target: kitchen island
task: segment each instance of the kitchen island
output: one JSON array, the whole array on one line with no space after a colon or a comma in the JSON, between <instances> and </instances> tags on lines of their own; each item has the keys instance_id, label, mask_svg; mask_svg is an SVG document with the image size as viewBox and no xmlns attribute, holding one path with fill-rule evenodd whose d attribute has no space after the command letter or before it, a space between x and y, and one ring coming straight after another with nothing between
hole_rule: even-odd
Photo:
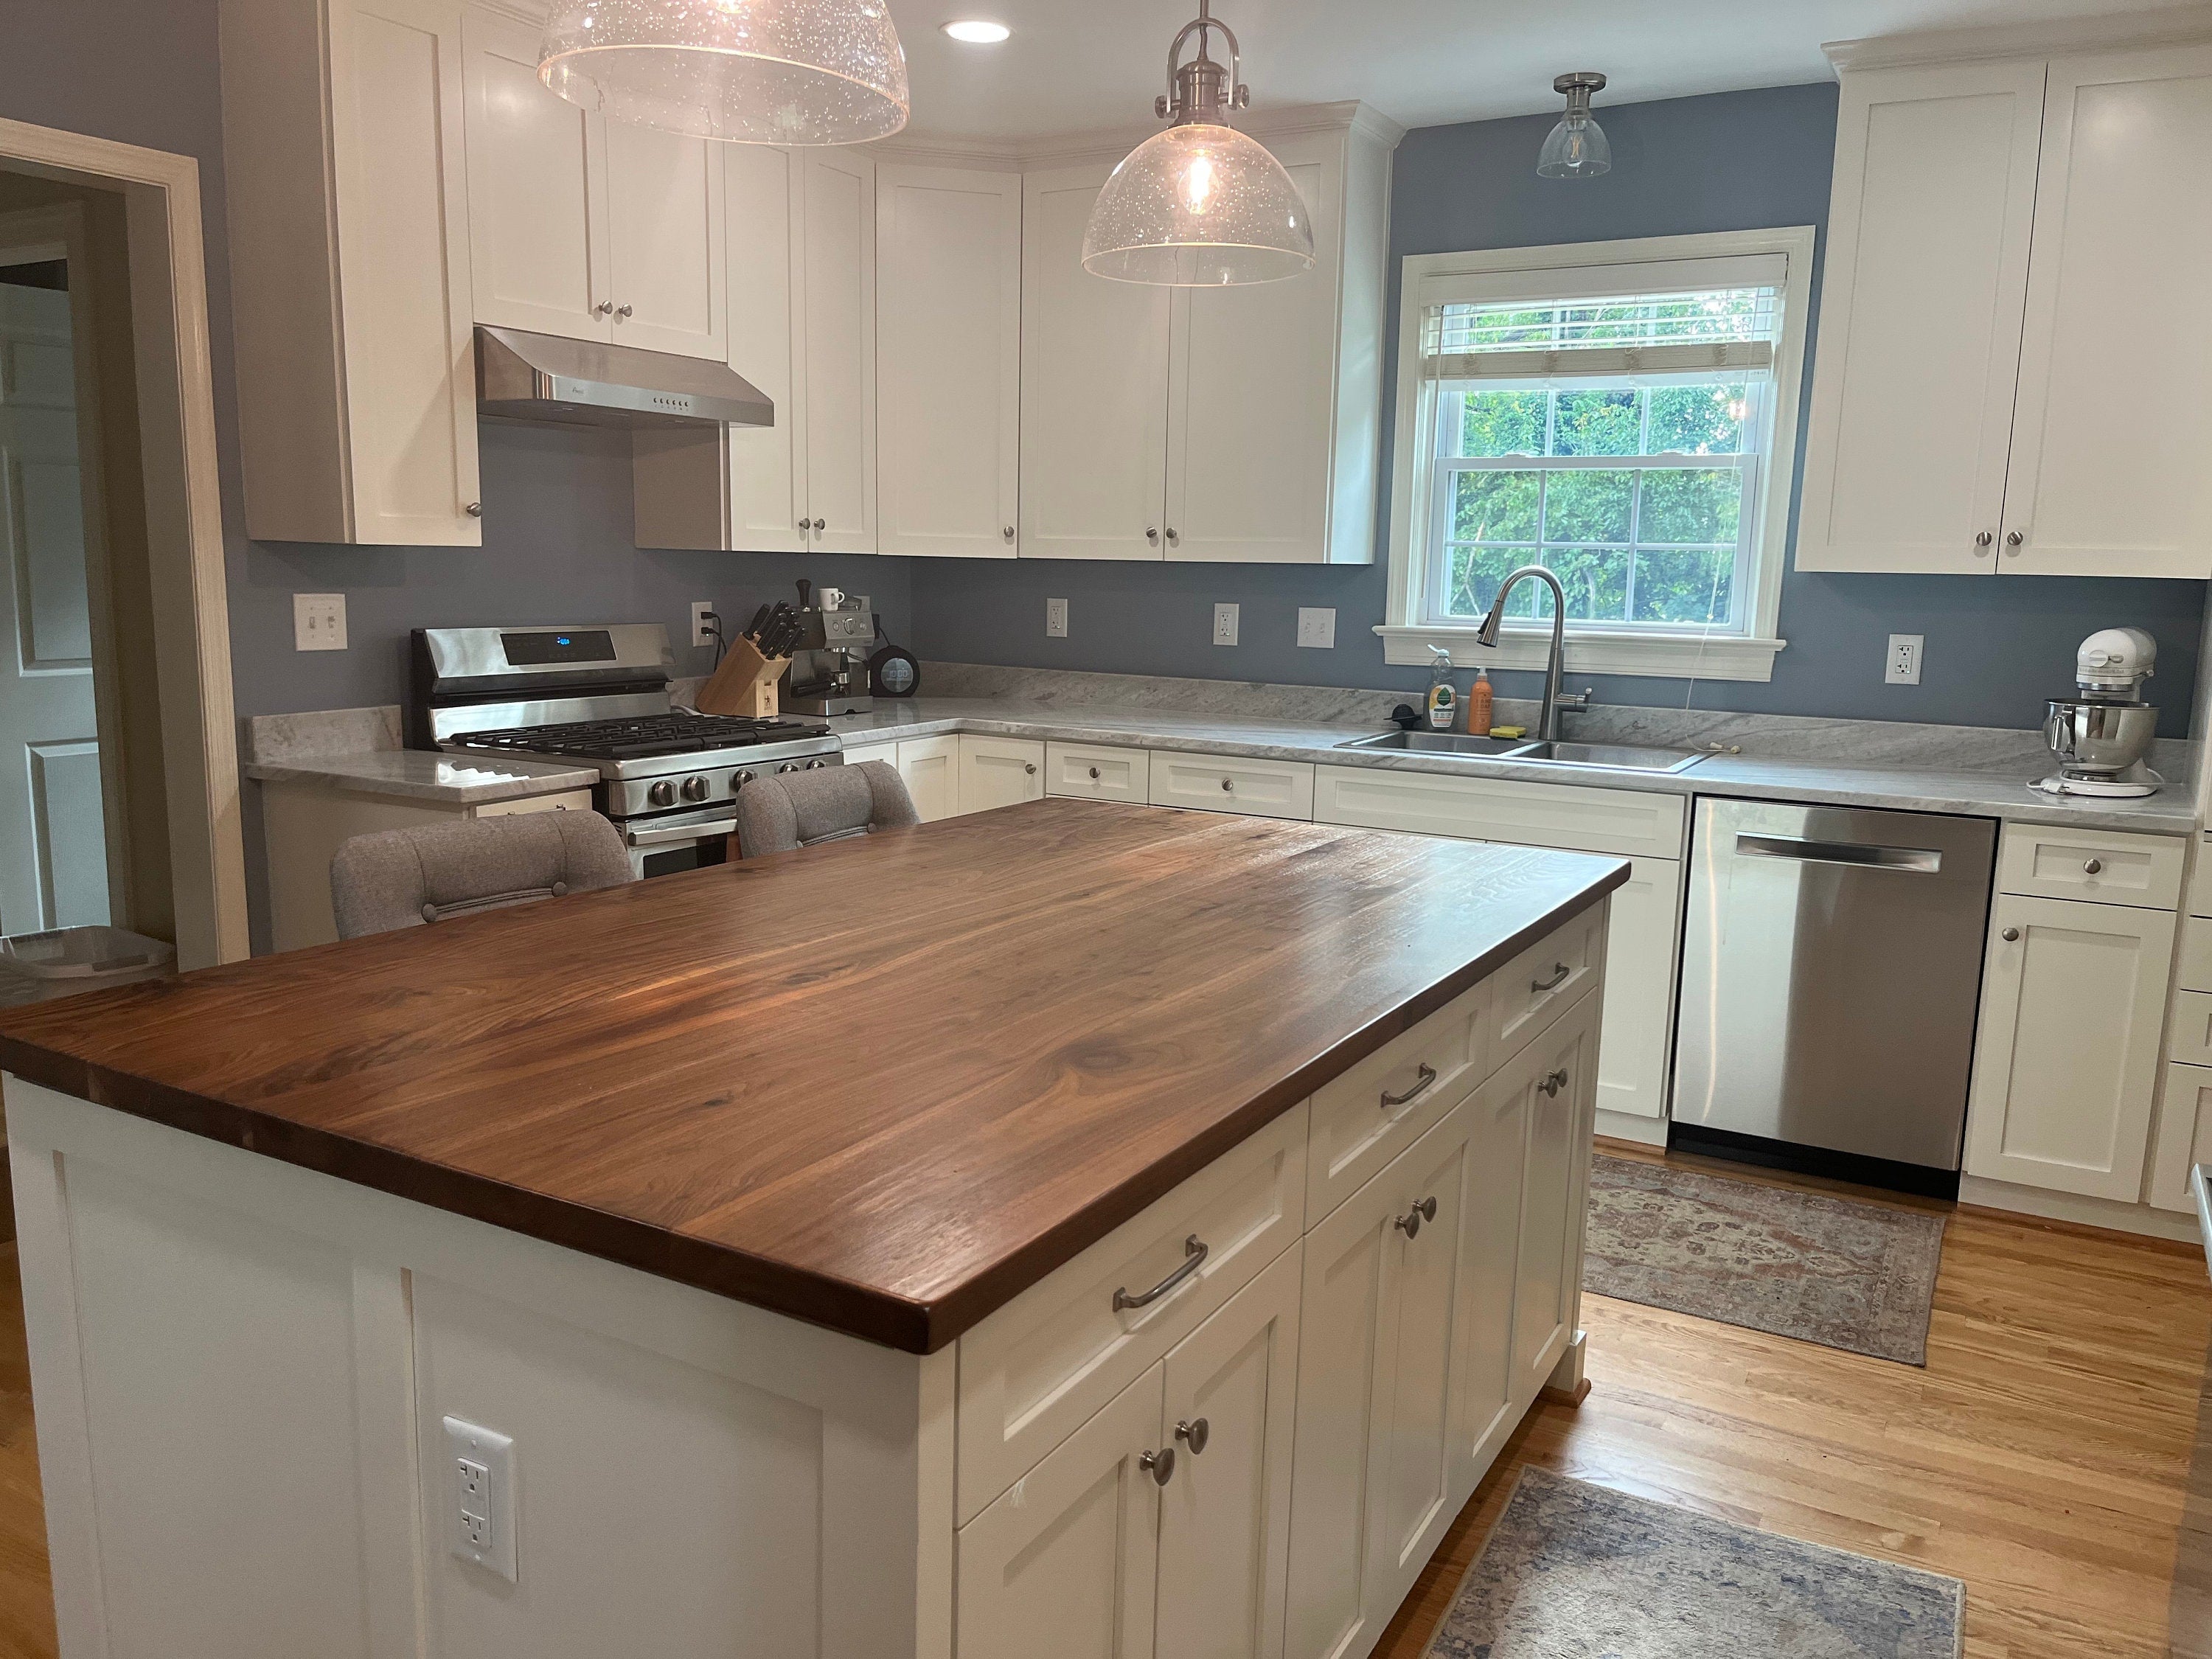
<instances>
[{"instance_id":1,"label":"kitchen island","mask_svg":"<svg viewBox=\"0 0 2212 1659\"><path fill-rule=\"evenodd\" d=\"M1162 810L1052 801L212 970L0 1017L40 1454L64 1654L951 1656L1224 1650L1364 1654L1536 1392L1579 1381L1575 1313L1607 896L1627 875L1619 859Z\"/></svg>"}]
</instances>

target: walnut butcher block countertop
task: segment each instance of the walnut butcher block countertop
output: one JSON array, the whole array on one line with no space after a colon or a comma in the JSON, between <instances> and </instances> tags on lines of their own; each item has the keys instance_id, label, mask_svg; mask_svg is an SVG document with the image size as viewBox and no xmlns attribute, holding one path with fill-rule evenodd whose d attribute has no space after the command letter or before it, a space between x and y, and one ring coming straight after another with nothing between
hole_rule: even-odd
<instances>
[{"instance_id":1,"label":"walnut butcher block countertop","mask_svg":"<svg viewBox=\"0 0 2212 1659\"><path fill-rule=\"evenodd\" d=\"M1199 812L1049 799L733 866L269 957L0 1014L0 1065L27 1079L163 1123L915 1352L938 1349L1271 1119L1623 882L1620 860Z\"/></svg>"}]
</instances>

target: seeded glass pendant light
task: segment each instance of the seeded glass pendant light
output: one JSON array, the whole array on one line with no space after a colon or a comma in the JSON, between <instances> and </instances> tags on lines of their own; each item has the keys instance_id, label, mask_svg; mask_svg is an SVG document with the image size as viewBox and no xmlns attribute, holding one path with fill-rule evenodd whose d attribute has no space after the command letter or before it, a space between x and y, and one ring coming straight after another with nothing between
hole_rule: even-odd
<instances>
[{"instance_id":1,"label":"seeded glass pendant light","mask_svg":"<svg viewBox=\"0 0 2212 1659\"><path fill-rule=\"evenodd\" d=\"M1567 96L1566 113L1547 137L1540 151L1536 171L1542 178L1584 179L1603 174L1610 169L1610 147L1602 130L1590 114L1591 94L1607 86L1607 77L1600 72L1583 71L1561 75L1553 81L1554 90Z\"/></svg>"},{"instance_id":2,"label":"seeded glass pendant light","mask_svg":"<svg viewBox=\"0 0 2212 1659\"><path fill-rule=\"evenodd\" d=\"M910 106L905 60L885 0L560 0L547 26L540 49L539 74L546 87L570 101L625 121L696 137L731 141L798 145L845 145L886 137L905 126Z\"/></svg>"},{"instance_id":3,"label":"seeded glass pendant light","mask_svg":"<svg viewBox=\"0 0 2212 1659\"><path fill-rule=\"evenodd\" d=\"M1199 17L1180 30L1169 52L1169 93L1156 100L1155 114L1174 123L1125 157L1103 189L1090 216L1082 251L1083 266L1096 275L1124 281L1174 286L1215 286L1263 283L1299 275L1315 264L1314 246L1307 208L1288 173L1264 147L1227 125L1227 112L1249 104L1249 90L1237 78L1240 62L1236 38L1227 26L1210 17L1210 0L1201 0ZM1208 56L1207 32L1222 34L1231 58L1226 69ZM1195 33L1198 53L1189 64L1179 63L1181 51Z\"/></svg>"}]
</instances>

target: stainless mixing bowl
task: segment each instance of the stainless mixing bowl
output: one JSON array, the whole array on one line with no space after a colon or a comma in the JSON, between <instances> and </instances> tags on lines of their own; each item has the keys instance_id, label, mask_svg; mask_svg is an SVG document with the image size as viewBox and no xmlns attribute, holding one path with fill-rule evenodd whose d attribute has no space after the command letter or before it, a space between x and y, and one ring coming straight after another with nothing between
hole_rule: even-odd
<instances>
[{"instance_id":1,"label":"stainless mixing bowl","mask_svg":"<svg viewBox=\"0 0 2212 1659\"><path fill-rule=\"evenodd\" d=\"M2157 727L2158 708L2147 704L2105 702L2082 699L2047 699L2043 732L2047 745L2066 770L2092 777L2117 775L2142 759L2150 749Z\"/></svg>"}]
</instances>

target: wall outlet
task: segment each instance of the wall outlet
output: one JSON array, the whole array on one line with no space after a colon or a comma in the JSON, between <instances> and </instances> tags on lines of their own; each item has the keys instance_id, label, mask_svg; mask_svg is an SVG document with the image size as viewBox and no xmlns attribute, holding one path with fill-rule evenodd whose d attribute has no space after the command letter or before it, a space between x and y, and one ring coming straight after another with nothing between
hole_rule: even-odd
<instances>
[{"instance_id":1,"label":"wall outlet","mask_svg":"<svg viewBox=\"0 0 2212 1659\"><path fill-rule=\"evenodd\" d=\"M1886 663L1885 683L1892 684L1920 684L1924 635L1893 634L1889 635Z\"/></svg>"},{"instance_id":2,"label":"wall outlet","mask_svg":"<svg viewBox=\"0 0 2212 1659\"><path fill-rule=\"evenodd\" d=\"M1297 615L1297 645L1301 647L1317 648L1334 648L1336 612L1334 608L1312 608L1300 607Z\"/></svg>"},{"instance_id":3,"label":"wall outlet","mask_svg":"<svg viewBox=\"0 0 2212 1659\"><path fill-rule=\"evenodd\" d=\"M295 593L295 648L300 651L342 650L348 648L345 595Z\"/></svg>"},{"instance_id":4,"label":"wall outlet","mask_svg":"<svg viewBox=\"0 0 2212 1659\"><path fill-rule=\"evenodd\" d=\"M443 1419L448 1471L447 1491L451 1553L513 1583L518 1582L513 1449L513 1438L448 1415Z\"/></svg>"},{"instance_id":5,"label":"wall outlet","mask_svg":"<svg viewBox=\"0 0 2212 1659\"><path fill-rule=\"evenodd\" d=\"M692 601L690 607L691 628L691 644L696 647L713 646L715 642L714 624L708 619L715 612L714 601Z\"/></svg>"},{"instance_id":6,"label":"wall outlet","mask_svg":"<svg viewBox=\"0 0 2212 1659\"><path fill-rule=\"evenodd\" d=\"M1239 605L1236 604L1217 604L1214 607L1212 636L1212 643L1217 646L1235 646L1238 643Z\"/></svg>"},{"instance_id":7,"label":"wall outlet","mask_svg":"<svg viewBox=\"0 0 2212 1659\"><path fill-rule=\"evenodd\" d=\"M1066 638L1068 634L1068 601L1063 598L1048 598L1046 602L1046 636L1052 638Z\"/></svg>"}]
</instances>

